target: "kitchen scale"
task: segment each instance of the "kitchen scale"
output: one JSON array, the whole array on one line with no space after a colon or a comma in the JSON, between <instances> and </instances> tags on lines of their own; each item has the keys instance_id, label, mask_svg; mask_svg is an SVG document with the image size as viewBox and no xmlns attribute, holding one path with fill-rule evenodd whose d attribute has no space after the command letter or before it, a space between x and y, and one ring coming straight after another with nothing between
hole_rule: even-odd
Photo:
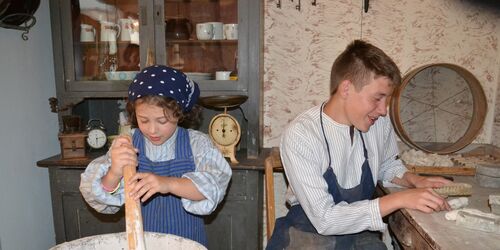
<instances>
[{"instance_id":1,"label":"kitchen scale","mask_svg":"<svg viewBox=\"0 0 500 250\"><path fill-rule=\"evenodd\" d=\"M223 113L215 115L209 124L208 133L211 139L225 157L229 158L231 163L236 164L240 163L236 159L235 155L236 153L236 146L239 142L241 137L241 128L238 122L234 117L227 113L227 109L237 107L244 103L248 98L248 96L240 95L221 95L217 96L200 97L199 103L203 106L212 109L224 109Z\"/></svg>"}]
</instances>

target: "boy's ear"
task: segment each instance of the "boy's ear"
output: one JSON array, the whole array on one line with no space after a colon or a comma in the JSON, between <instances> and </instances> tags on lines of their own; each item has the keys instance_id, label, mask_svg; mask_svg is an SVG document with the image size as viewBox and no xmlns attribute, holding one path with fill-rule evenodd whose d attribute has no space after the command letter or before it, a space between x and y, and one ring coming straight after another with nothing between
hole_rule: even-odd
<instances>
[{"instance_id":1,"label":"boy's ear","mask_svg":"<svg viewBox=\"0 0 500 250\"><path fill-rule=\"evenodd\" d=\"M346 79L347 80L344 80L339 84L338 91L341 96L342 97L344 98L348 96L349 90L352 84L351 81Z\"/></svg>"}]
</instances>

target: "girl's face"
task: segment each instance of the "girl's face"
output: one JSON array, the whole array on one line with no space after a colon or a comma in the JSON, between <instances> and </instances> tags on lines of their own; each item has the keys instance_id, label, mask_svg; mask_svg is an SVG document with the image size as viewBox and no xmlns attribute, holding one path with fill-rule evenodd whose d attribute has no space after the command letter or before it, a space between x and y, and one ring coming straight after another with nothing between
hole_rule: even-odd
<instances>
[{"instance_id":1,"label":"girl's face","mask_svg":"<svg viewBox=\"0 0 500 250\"><path fill-rule=\"evenodd\" d=\"M164 109L155 105L146 103L137 103L135 106L135 110L138 126L140 130L146 138L150 141L155 145L161 145L171 137L175 131L177 127L178 119L174 118L170 110L164 111Z\"/></svg>"}]
</instances>

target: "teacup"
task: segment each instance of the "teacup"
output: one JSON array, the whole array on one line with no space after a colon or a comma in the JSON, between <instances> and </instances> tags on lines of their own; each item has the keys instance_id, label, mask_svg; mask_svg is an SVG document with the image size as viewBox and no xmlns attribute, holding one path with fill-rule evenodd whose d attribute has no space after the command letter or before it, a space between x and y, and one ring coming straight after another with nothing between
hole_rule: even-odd
<instances>
[{"instance_id":1,"label":"teacup","mask_svg":"<svg viewBox=\"0 0 500 250\"><path fill-rule=\"evenodd\" d=\"M224 24L223 27L225 39L230 40L237 40L238 38L238 24Z\"/></svg>"},{"instance_id":2,"label":"teacup","mask_svg":"<svg viewBox=\"0 0 500 250\"><path fill-rule=\"evenodd\" d=\"M200 23L196 24L196 31L197 39L200 40L211 40L213 36L213 30L214 32L213 26L212 24L206 23Z\"/></svg>"},{"instance_id":3,"label":"teacup","mask_svg":"<svg viewBox=\"0 0 500 250\"><path fill-rule=\"evenodd\" d=\"M231 71L216 71L216 80L228 80L230 79L230 75Z\"/></svg>"},{"instance_id":4,"label":"teacup","mask_svg":"<svg viewBox=\"0 0 500 250\"><path fill-rule=\"evenodd\" d=\"M220 40L224 39L223 27L223 23L221 22L210 22L206 23L209 24L213 26L213 31L212 40Z\"/></svg>"}]
</instances>

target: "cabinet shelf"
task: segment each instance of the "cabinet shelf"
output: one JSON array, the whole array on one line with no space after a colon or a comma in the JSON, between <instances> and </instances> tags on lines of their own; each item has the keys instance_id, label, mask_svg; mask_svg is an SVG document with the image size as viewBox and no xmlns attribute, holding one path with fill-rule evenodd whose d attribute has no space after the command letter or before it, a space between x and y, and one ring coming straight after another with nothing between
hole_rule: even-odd
<instances>
[{"instance_id":1,"label":"cabinet shelf","mask_svg":"<svg viewBox=\"0 0 500 250\"><path fill-rule=\"evenodd\" d=\"M88 42L80 42L82 41L78 42L78 43L84 46L95 46L106 45L110 43L111 42L106 41ZM130 45L131 43L127 41L117 41L116 43L118 47L126 47Z\"/></svg>"},{"instance_id":2,"label":"cabinet shelf","mask_svg":"<svg viewBox=\"0 0 500 250\"><path fill-rule=\"evenodd\" d=\"M237 45L237 40L167 40L166 43L170 45L171 44L184 44L195 45L212 44L233 45Z\"/></svg>"}]
</instances>

